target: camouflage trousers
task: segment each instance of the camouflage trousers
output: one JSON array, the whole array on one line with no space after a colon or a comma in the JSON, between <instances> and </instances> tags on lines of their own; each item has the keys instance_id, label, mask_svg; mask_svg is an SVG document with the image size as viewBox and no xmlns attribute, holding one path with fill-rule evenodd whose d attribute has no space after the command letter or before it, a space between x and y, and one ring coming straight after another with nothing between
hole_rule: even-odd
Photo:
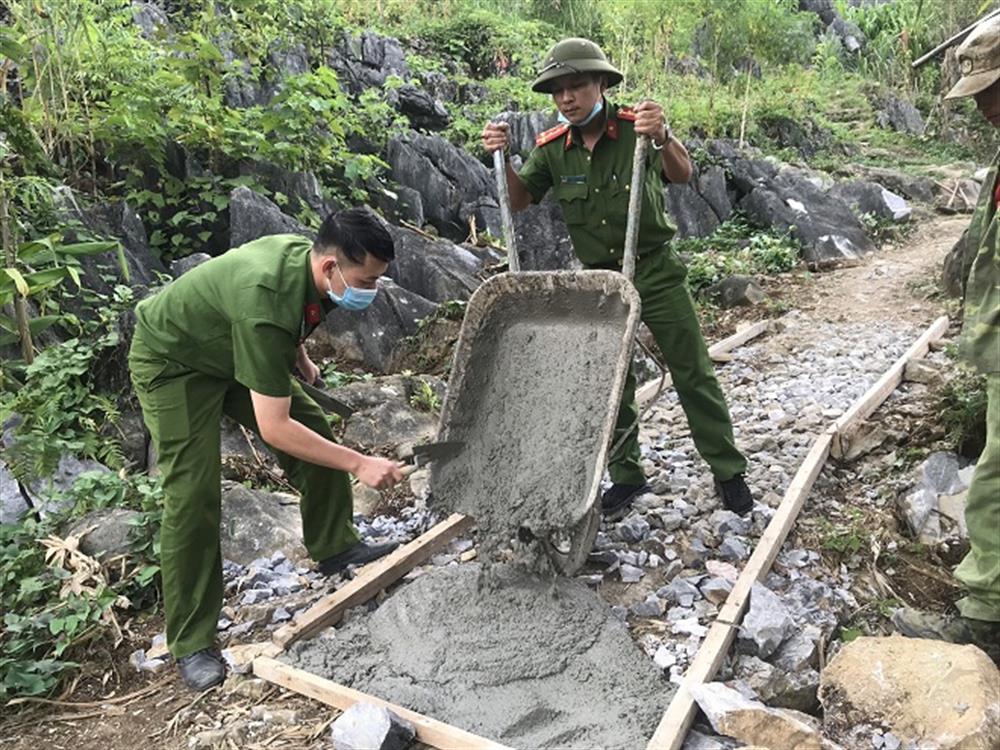
<instances>
[{"instance_id":1,"label":"camouflage trousers","mask_svg":"<svg viewBox=\"0 0 1000 750\"><path fill-rule=\"evenodd\" d=\"M1000 622L1000 372L987 375L987 436L986 445L977 463L967 498L965 515L971 550L955 570L955 577L968 591L968 595L956 603L962 615L967 618Z\"/></svg>"}]
</instances>

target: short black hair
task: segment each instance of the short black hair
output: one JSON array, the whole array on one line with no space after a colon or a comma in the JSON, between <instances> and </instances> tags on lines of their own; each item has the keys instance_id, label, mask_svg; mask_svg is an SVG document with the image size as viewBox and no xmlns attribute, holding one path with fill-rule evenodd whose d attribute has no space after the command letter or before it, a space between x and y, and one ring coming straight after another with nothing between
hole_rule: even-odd
<instances>
[{"instance_id":1,"label":"short black hair","mask_svg":"<svg viewBox=\"0 0 1000 750\"><path fill-rule=\"evenodd\" d=\"M338 249L352 264L363 265L367 253L386 263L392 261L395 255L393 238L376 215L367 208L357 207L332 213L323 221L314 244L314 250L319 254L327 254Z\"/></svg>"}]
</instances>

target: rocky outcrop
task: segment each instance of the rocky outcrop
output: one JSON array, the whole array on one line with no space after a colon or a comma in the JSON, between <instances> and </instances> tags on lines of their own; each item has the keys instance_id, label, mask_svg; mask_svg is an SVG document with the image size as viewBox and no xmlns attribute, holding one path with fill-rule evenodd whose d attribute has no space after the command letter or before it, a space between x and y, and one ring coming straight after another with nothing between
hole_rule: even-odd
<instances>
[{"instance_id":1,"label":"rocky outcrop","mask_svg":"<svg viewBox=\"0 0 1000 750\"><path fill-rule=\"evenodd\" d=\"M346 444L364 450L383 449L402 450L433 439L437 432L438 414L433 407L443 399L445 387L441 380L432 376L414 376L394 375L355 383L333 391L333 395L357 410L347 421L342 438Z\"/></svg>"},{"instance_id":2,"label":"rocky outcrop","mask_svg":"<svg viewBox=\"0 0 1000 750\"><path fill-rule=\"evenodd\" d=\"M412 132L390 140L387 159L391 166L393 179L399 184L416 190L422 198L424 216L442 235L455 241L463 241L470 233L469 219L474 216L478 231L487 230L496 237L501 235L500 219L495 187L489 170L469 154L439 137Z\"/></svg>"},{"instance_id":3,"label":"rocky outcrop","mask_svg":"<svg viewBox=\"0 0 1000 750\"><path fill-rule=\"evenodd\" d=\"M395 347L405 338L417 333L419 322L435 310L435 304L423 297L405 289L388 279L381 279L378 295L370 307L363 311L357 312L336 309L327 316L322 326L313 333L311 340L337 360L338 364L359 365L380 372L386 372L390 368Z\"/></svg>"},{"instance_id":4,"label":"rocky outcrop","mask_svg":"<svg viewBox=\"0 0 1000 750\"><path fill-rule=\"evenodd\" d=\"M229 247L237 247L268 235L290 233L312 237L313 233L310 229L286 214L274 203L247 187L241 186L231 191L229 208L230 228Z\"/></svg>"},{"instance_id":5,"label":"rocky outcrop","mask_svg":"<svg viewBox=\"0 0 1000 750\"><path fill-rule=\"evenodd\" d=\"M389 229L394 239L396 256L389 269L389 276L401 286L433 302L439 303L451 300L467 300L481 282L480 274L485 264L478 257L465 248L445 240L434 241L408 229L395 227L390 225Z\"/></svg>"},{"instance_id":6,"label":"rocky outcrop","mask_svg":"<svg viewBox=\"0 0 1000 750\"><path fill-rule=\"evenodd\" d=\"M870 741L874 729L886 730L907 747L982 750L1000 747L1000 672L985 653L974 646L892 636L888 637L861 637L845 645L823 671L820 694L824 710L825 733L851 747L859 746L859 741Z\"/></svg>"},{"instance_id":7,"label":"rocky outcrop","mask_svg":"<svg viewBox=\"0 0 1000 750\"><path fill-rule=\"evenodd\" d=\"M248 488L233 482L223 482L221 540L223 558L246 566L258 558L267 557L280 550L292 560L304 559L306 554L301 542L302 530L297 497L290 495Z\"/></svg>"}]
</instances>

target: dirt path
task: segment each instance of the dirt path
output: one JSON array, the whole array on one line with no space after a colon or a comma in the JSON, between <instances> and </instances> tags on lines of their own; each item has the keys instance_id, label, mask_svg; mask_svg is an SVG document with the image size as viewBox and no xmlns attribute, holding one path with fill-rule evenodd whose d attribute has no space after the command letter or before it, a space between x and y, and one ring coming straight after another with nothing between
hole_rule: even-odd
<instances>
[{"instance_id":1,"label":"dirt path","mask_svg":"<svg viewBox=\"0 0 1000 750\"><path fill-rule=\"evenodd\" d=\"M811 276L798 275L798 282L785 297L791 306L816 319L838 322L899 321L920 324L942 314L947 305L937 292L943 260L969 223L969 215L935 217L916 227L911 233L890 245L881 249L861 264Z\"/></svg>"},{"instance_id":2,"label":"dirt path","mask_svg":"<svg viewBox=\"0 0 1000 750\"><path fill-rule=\"evenodd\" d=\"M328 709L290 693L246 679L232 677L224 687L198 699L184 689L172 668L163 676L136 675L125 662L131 649L148 646L138 641L104 657L109 661L89 663L69 701L97 701L87 707L35 704L5 710L0 723L0 743L11 750L34 750L38 747L106 750L229 747L252 748L308 748L329 747L328 723L332 715ZM826 325L872 325L873 338L890 323L899 329L923 327L950 306L936 291L942 260L968 223L968 216L930 218L916 227L912 233L857 265L819 274L798 271L764 283L770 293L803 319ZM777 345L769 354L776 357L793 350L796 336L804 343L811 328L799 324L789 341L775 336ZM102 706L98 700L112 692L119 696L142 691L156 682L157 688L133 699ZM254 716L239 737L227 736L222 726ZM112 662L122 682L112 691L115 681L106 686L100 681ZM751 311L750 318L763 312Z\"/></svg>"}]
</instances>

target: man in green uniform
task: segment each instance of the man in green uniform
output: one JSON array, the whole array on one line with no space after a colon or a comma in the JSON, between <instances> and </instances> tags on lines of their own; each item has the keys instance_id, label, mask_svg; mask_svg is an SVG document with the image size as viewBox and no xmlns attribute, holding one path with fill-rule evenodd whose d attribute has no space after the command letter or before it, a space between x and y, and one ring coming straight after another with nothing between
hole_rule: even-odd
<instances>
[{"instance_id":1,"label":"man in green uniform","mask_svg":"<svg viewBox=\"0 0 1000 750\"><path fill-rule=\"evenodd\" d=\"M688 182L693 170L686 150L667 125L660 105L643 100L634 110L614 105L605 98L606 89L620 82L623 77L594 42L572 37L559 42L549 52L532 89L551 94L562 123L536 138L536 146L519 172L506 165L511 204L515 212L540 201L550 188L561 204L576 254L587 268L619 269L622 264L634 148L637 136L649 136L652 146L643 195L634 283L642 299L642 318L652 333L666 361L698 451L711 467L719 493L726 507L743 515L753 507L753 499L743 477L747 462L735 445L729 411L714 372L685 280L686 268L669 245L675 231L664 210L663 181ZM613 442L622 446L610 456L609 469L613 485L602 497L602 510L610 517L620 516L638 496L649 490L640 463L634 372L628 372ZM481 134L484 147L489 153L509 146L509 125L489 122Z\"/></svg>"},{"instance_id":2,"label":"man in green uniform","mask_svg":"<svg viewBox=\"0 0 1000 750\"><path fill-rule=\"evenodd\" d=\"M161 568L168 646L187 685L200 691L223 681L226 672L214 643L223 594L220 542L220 419L224 413L262 437L272 448L289 481L299 490L305 547L327 575L387 555L395 544L362 544L352 524L353 507L349 473L371 488L389 488L404 477L399 465L389 460L366 456L336 444L324 414L291 376L294 367L307 382L314 382L319 372L301 344L334 305L353 310L366 308L377 292L377 282L394 256L393 239L374 216L361 209L349 209L326 218L314 243L301 236L277 235L254 241L198 266L137 306L135 332L129 358L132 380L157 451L165 496L161 535Z\"/></svg>"},{"instance_id":3,"label":"man in green uniform","mask_svg":"<svg viewBox=\"0 0 1000 750\"><path fill-rule=\"evenodd\" d=\"M967 247L976 249L966 290L961 350L964 357L987 377L987 437L985 447L977 463L967 495L965 515L971 549L955 570L955 576L968 594L956 603L957 613L941 616L910 609L898 610L893 617L894 624L903 634L979 645L996 660L1000 661L1000 229L997 208L1000 197L1000 156L998 152L983 184L979 201L967 235ZM956 51L962 77L947 95L948 99L973 96L980 112L996 128L1000 128L1000 15L979 24Z\"/></svg>"}]
</instances>

